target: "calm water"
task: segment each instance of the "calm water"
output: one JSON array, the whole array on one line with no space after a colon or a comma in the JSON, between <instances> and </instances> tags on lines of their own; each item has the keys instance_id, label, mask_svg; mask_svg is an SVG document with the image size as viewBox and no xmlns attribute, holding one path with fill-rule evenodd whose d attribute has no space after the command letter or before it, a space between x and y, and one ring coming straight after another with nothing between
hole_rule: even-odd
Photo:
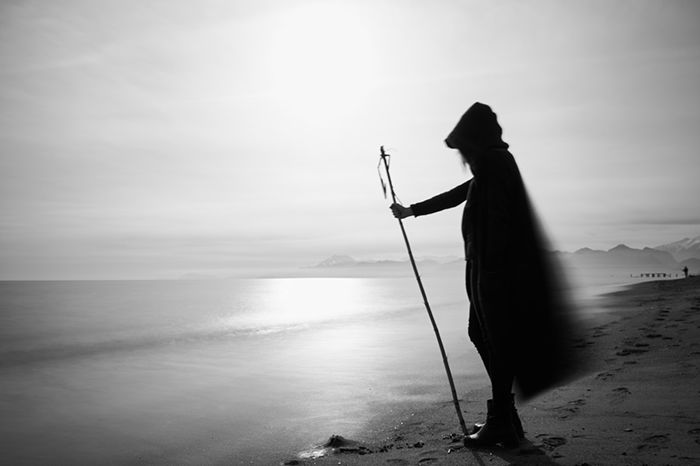
<instances>
[{"instance_id":1,"label":"calm water","mask_svg":"<svg viewBox=\"0 0 700 466\"><path fill-rule=\"evenodd\" d=\"M294 452L319 443L335 432L355 438L367 435L367 424L407 400L418 403L450 399L439 351L413 278L294 278L211 281L0 282L0 411L3 458L11 464L246 463L261 457L284 459ZM467 304L460 275L424 279L442 333L460 393L485 383L483 373L466 338Z\"/></svg>"},{"instance_id":2,"label":"calm water","mask_svg":"<svg viewBox=\"0 0 700 466\"><path fill-rule=\"evenodd\" d=\"M275 464L338 433L359 440L372 436L372 421L388 413L451 398L437 345L413 277L401 278L297 278L202 281L128 281L0 282L0 456L6 464ZM445 345L460 394L488 383L466 333L468 308L461 273L456 271L423 278ZM597 311L595 295L632 281L627 276L592 271L572 275L574 295L589 316Z\"/></svg>"}]
</instances>

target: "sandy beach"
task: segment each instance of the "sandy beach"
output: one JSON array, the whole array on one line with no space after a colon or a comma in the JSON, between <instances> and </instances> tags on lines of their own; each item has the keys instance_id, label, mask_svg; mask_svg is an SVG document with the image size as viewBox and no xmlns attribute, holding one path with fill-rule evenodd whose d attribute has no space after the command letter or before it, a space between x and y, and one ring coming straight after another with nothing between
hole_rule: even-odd
<instances>
[{"instance_id":1,"label":"sandy beach","mask_svg":"<svg viewBox=\"0 0 700 466\"><path fill-rule=\"evenodd\" d=\"M700 276L683 279L641 283L603 297L605 312L588 321L585 338L578 344L593 353L594 367L583 377L533 400L519 408L527 437L518 449L468 450L457 440L459 429L451 400L447 400L419 410L397 410L400 414L376 420L363 438L335 440L332 447L316 450L315 455L325 450L325 456L313 459L313 451L278 459L281 464L411 465L415 464L484 465L518 464L523 465L638 465L651 464L692 465L700 462ZM485 418L485 400L489 394L488 386L462 394L461 404L468 424Z\"/></svg>"}]
</instances>

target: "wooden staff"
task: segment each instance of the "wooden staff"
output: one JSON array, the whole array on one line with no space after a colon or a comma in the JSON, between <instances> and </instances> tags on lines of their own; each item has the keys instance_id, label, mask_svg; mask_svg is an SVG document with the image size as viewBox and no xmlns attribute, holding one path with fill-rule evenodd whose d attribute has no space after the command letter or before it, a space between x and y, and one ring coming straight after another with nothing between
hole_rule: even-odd
<instances>
[{"instance_id":1,"label":"wooden staff","mask_svg":"<svg viewBox=\"0 0 700 466\"><path fill-rule=\"evenodd\" d=\"M465 437L469 435L462 415L454 383L447 357L441 337L427 298L416 264L409 242L401 217L398 220L405 243L407 248L410 261L429 317L439 346L450 387L453 401L459 421L461 429ZM385 168L393 204L397 202L395 193L390 175L388 158L390 154L386 154L383 146L380 146L380 156ZM382 180L382 186L385 190L385 186Z\"/></svg>"}]
</instances>

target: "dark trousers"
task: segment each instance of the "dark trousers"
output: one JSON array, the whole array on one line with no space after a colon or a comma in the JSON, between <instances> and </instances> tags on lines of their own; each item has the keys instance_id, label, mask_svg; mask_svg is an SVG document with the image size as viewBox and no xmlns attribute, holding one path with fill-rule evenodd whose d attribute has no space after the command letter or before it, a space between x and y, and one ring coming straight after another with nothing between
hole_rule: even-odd
<instances>
[{"instance_id":1,"label":"dark trousers","mask_svg":"<svg viewBox=\"0 0 700 466\"><path fill-rule=\"evenodd\" d=\"M511 393L514 375L512 364L512 336L510 332L511 326L508 320L508 299L504 296L499 296L492 300L485 296L483 285L479 270L472 261L467 261L466 280L466 288L470 303L468 335L479 353L491 382L493 399L495 403L508 403L511 399Z\"/></svg>"}]
</instances>

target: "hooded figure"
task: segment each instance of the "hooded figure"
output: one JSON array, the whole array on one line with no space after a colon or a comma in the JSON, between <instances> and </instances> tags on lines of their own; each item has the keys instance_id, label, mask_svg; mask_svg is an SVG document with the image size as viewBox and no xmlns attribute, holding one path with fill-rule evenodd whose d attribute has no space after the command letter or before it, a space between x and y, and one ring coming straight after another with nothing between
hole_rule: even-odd
<instances>
[{"instance_id":1,"label":"hooded figure","mask_svg":"<svg viewBox=\"0 0 700 466\"><path fill-rule=\"evenodd\" d=\"M569 345L574 338L573 317L558 280L561 276L546 249L547 245L530 202L517 165L505 142L496 115L489 106L477 102L468 109L445 141L448 147L458 149L473 173L473 178L451 190L406 208L398 204L391 205L396 217L427 215L465 203L462 224L466 263L466 288L470 303L468 334L481 357L491 382L493 398L487 402L488 416L485 424L475 424L474 433L464 440L467 446L489 446L499 443L514 447L524 435L511 392L514 384L521 400L526 400L569 379L582 364Z\"/></svg>"}]
</instances>

